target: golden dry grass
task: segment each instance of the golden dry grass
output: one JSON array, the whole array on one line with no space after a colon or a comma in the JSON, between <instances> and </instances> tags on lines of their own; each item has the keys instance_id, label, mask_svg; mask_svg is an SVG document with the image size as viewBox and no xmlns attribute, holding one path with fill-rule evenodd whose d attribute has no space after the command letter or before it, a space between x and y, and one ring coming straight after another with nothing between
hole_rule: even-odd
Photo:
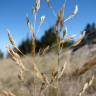
<instances>
[{"instance_id":1,"label":"golden dry grass","mask_svg":"<svg viewBox=\"0 0 96 96\"><path fill-rule=\"evenodd\" d=\"M1 72L0 79L0 96L95 96L96 94L96 73L95 69L96 61L96 55L92 53L96 53L96 50L92 50L96 47L92 47L89 51L88 46L85 46L74 53L73 54L70 48L70 47L66 50L62 48L61 43L69 42L73 37L71 36L64 38L67 32L65 32L64 37L60 36L60 33L65 30L64 25L64 23L68 20L72 18L77 14L78 10L78 6L76 5L74 10L70 16L66 18L62 15L64 15L64 9L66 4L66 0L65 1L57 15L57 19L54 30L56 34L57 41L56 44L57 50L49 52L50 53L46 54L46 50L50 47L43 49L42 55L36 55L35 50L36 50L36 46L35 42L37 33L44 21L45 17L46 16L42 16L41 15L39 28L38 29L36 34L35 30L35 26L36 22L37 14L40 8L40 0L36 0L35 5L33 8L32 13L34 17L34 27L32 24L28 16L26 18L29 29L32 34L32 53L31 55L27 55L25 56L17 47L11 34L8 32L9 41L12 46L12 48L9 47L11 46L7 46L7 50L10 55L11 59L5 59L0 61L0 74ZM53 8L51 4L50 0L47 0L48 5L51 10L52 13L56 16L55 10ZM77 40L76 45L79 44L83 37L83 35ZM19 51L24 57L20 57L20 55L16 52ZM17 51L14 51L15 48ZM14 61L16 62L14 64L13 60Z\"/></svg>"},{"instance_id":2,"label":"golden dry grass","mask_svg":"<svg viewBox=\"0 0 96 96\"><path fill-rule=\"evenodd\" d=\"M44 92L45 96L79 96L79 93L83 91L82 90L85 84L89 82L93 75L94 75L94 81L91 86L88 87L85 92L82 96L95 96L96 94L96 66L93 67L82 75L71 75L79 68L83 68L81 67L85 65L84 64L89 60L91 62L90 60L96 56L96 55L92 54L92 52L90 53L86 46L85 46L73 54L71 56L70 51L71 50L66 51L66 54L65 52L61 55L60 64L64 63L65 61L65 60L69 62L66 64L70 64L66 67L65 75L63 74L62 78L59 80L58 85L57 85L59 89L51 87L51 86ZM3 91L1 90L9 91L9 90L13 92L16 96L32 96L34 89L34 82L32 74L29 72L25 72L24 75L24 81L20 80L18 77L18 75L19 69L11 59L5 59L0 61L0 90L1 96L3 96L2 93ZM39 68L40 72L44 72L49 78L51 73L54 69L54 66L57 66L57 57L55 52L51 52L51 53L46 54L44 58L42 63L42 57L36 56L35 60L36 62L37 67ZM32 59L31 55L29 55L23 58L22 59L23 62L25 67L31 70L32 70ZM37 79L35 79L35 87L36 91L35 96L38 96L39 92L40 83L41 81ZM57 83L55 81L54 85L55 87ZM96 52L95 50L93 53ZM90 56L91 53L91 58ZM53 69L52 67L53 65Z\"/></svg>"}]
</instances>

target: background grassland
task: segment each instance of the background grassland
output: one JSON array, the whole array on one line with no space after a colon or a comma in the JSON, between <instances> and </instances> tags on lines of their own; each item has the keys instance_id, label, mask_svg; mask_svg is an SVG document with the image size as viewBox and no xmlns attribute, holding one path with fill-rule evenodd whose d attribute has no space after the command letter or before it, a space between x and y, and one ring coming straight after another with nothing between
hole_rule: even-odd
<instances>
[{"instance_id":1,"label":"background grassland","mask_svg":"<svg viewBox=\"0 0 96 96\"><path fill-rule=\"evenodd\" d=\"M77 96L79 95L77 94L81 92L83 87L85 83L89 81L93 74L94 74L95 78L94 82L93 82L92 86L87 89L83 96L96 96L96 66L95 66L88 71L82 75L80 76L76 76L72 75L72 72L76 71L76 69L82 67L85 62L96 56L94 53L96 53L96 50L94 49L96 46L94 45L89 51L88 46L85 46L77 51L73 54L71 54L71 50L67 50L66 52L63 51L61 56L60 63L61 64L65 62L65 59L68 63L67 64L68 66L65 72L67 75L62 76L62 77L58 85L59 90L56 89L58 88L49 87L48 90L45 91L45 96ZM32 96L32 95L34 88L34 84L33 86L34 81L31 73L27 72L24 73L24 81L19 80L18 77L18 70L19 70L17 66L15 66L15 63L10 59L3 59L5 60L0 60L0 88L1 96L3 96L2 94L2 90L11 90L15 95L20 96ZM51 52L47 54L43 57L44 58L38 56L37 55L35 60L37 65L40 70L40 71L46 73L50 78L51 71L53 70L52 67L57 66L57 56L55 52ZM25 55L27 56L22 58L22 59L26 67L30 69L31 71L32 63L32 59L31 55ZM36 96L38 96L40 84L40 81L38 79L34 79L36 80L35 85L36 83ZM54 83L55 85L57 84L55 83ZM58 91L58 95L57 94Z\"/></svg>"}]
</instances>

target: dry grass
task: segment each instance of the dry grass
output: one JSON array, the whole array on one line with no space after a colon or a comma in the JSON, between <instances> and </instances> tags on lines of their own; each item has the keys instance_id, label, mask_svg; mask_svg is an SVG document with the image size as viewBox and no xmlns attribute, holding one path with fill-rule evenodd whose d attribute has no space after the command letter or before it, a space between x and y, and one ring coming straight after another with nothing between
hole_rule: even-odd
<instances>
[{"instance_id":1,"label":"dry grass","mask_svg":"<svg viewBox=\"0 0 96 96\"><path fill-rule=\"evenodd\" d=\"M85 84L90 84L88 83L92 81L90 81L93 75L94 75L94 80L93 84L86 89L84 95L81 96L95 96L96 94L95 89L96 91L96 66L91 68L92 69L86 72L82 75L81 76L69 74L75 71L76 71L77 67L78 67L81 68L83 66L84 62L86 63L88 58L90 58L90 54L87 54L88 49L87 49L86 45L85 47L79 50L73 55L71 55L70 60L71 60L71 64L68 66L71 72L67 71L64 72L68 74L63 75L61 79L60 78L59 83L60 84L56 85L58 83L54 82L54 86L58 86L59 90L58 92L59 96L79 96L79 93L83 92L83 88ZM33 90L34 86L33 87L34 82L33 75L29 72L24 72L23 79L24 77L24 81L18 78L19 68L14 65L15 64L12 60L8 59L9 60L4 60L0 61L0 74L1 72L0 79L0 91L2 94L2 90L9 91L9 90L17 96L30 96L33 94L34 88ZM39 68L40 72L44 73L49 77L51 76L51 72L52 72L55 65L53 64L57 64L56 59L56 53L53 52L52 54L52 52L48 54L43 59L43 63L42 61L42 57L36 56L35 60L36 62L37 67ZM23 58L22 59L23 62L25 67L31 71L32 69L32 59L31 55L30 55ZM51 86L44 92L45 96L58 96L57 93L57 91L58 89ZM35 86L36 91L35 95L38 96L40 86L41 82L41 81L35 78L35 82L36 86ZM68 60L65 57L68 55L69 58L69 51L67 54L67 51L64 55L64 52L60 61L61 66L62 64L65 60ZM75 65L74 65L73 66L77 66L73 68L72 66L73 63L75 62ZM81 56L82 56L85 55L87 56L85 57L79 58ZM93 58L96 56L94 55L93 54L91 58ZM77 57L77 52L79 56L79 57ZM79 61L80 62L79 65L77 65ZM84 52L86 49L86 54ZM82 52L83 54L80 53ZM53 65L53 69L52 67ZM72 70L74 69L74 71ZM48 62L49 61L51 62ZM83 61L83 64L82 63ZM7 71L4 71L5 70Z\"/></svg>"},{"instance_id":2,"label":"dry grass","mask_svg":"<svg viewBox=\"0 0 96 96\"><path fill-rule=\"evenodd\" d=\"M47 50L50 49L50 46L46 47L48 48L43 49L42 55L36 55L35 51L36 47L35 40L36 40L36 36L39 31L41 26L44 22L45 18L45 16L41 16L40 20L40 24L38 28L37 32L35 32L35 29L37 14L40 8L40 0L36 0L36 4L33 8L32 13L34 17L34 27L32 24L28 16L26 18L29 29L32 34L32 54L28 56L25 56L17 47L11 34L8 32L9 41L12 48L9 47L11 46L7 46L7 50L10 55L10 56L13 61L9 60L11 59L6 60L2 60L0 65L1 71L0 69L2 75L0 77L0 83L1 85L0 90L1 96L50 96L91 96L95 96L96 94L95 89L96 91L96 86L92 86L96 84L96 76L95 67L92 66L96 66L96 55L92 55L92 57L89 56L90 53L87 54L88 50L86 46L80 50L73 54L71 49L70 51L70 47L66 50L62 48L62 44L70 41L73 37L66 37L67 33L67 32L62 36L61 37L61 33L65 31L64 22L65 22L72 18L76 15L78 10L78 6L76 4L75 9L67 18L65 18L64 13L64 9L66 4L66 0L65 1L57 15L56 15L55 11L52 6L50 0L47 0L48 5L52 12L57 18L57 19L54 30L56 34L57 40L57 41L54 47L57 47L57 52L54 51L47 54L46 53ZM12 49L14 48L21 53L25 57L21 58L20 56L17 52ZM77 40L76 44L80 43L82 39L83 35ZM91 91L92 93L89 92L90 88L94 88ZM86 50L87 49L86 53L82 51ZM92 67L93 68L93 70L89 71ZM16 64L17 66L13 65Z\"/></svg>"}]
</instances>

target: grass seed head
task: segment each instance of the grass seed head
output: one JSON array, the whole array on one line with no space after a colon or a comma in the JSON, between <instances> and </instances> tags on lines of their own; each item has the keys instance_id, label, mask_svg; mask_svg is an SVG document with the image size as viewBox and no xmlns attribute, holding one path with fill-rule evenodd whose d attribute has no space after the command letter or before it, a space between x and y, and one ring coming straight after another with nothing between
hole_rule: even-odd
<instances>
[{"instance_id":1,"label":"grass seed head","mask_svg":"<svg viewBox=\"0 0 96 96\"><path fill-rule=\"evenodd\" d=\"M8 30L8 35L10 43L15 47L16 45L12 36Z\"/></svg>"},{"instance_id":2,"label":"grass seed head","mask_svg":"<svg viewBox=\"0 0 96 96\"><path fill-rule=\"evenodd\" d=\"M6 47L8 52L11 57L12 60L15 61L18 66L23 70L25 70L26 69L21 60L20 56L15 52L14 52L12 48L8 47Z\"/></svg>"},{"instance_id":3,"label":"grass seed head","mask_svg":"<svg viewBox=\"0 0 96 96\"><path fill-rule=\"evenodd\" d=\"M40 8L40 0L36 0L36 9L37 13Z\"/></svg>"},{"instance_id":4,"label":"grass seed head","mask_svg":"<svg viewBox=\"0 0 96 96\"><path fill-rule=\"evenodd\" d=\"M33 6L32 11L33 16L35 12L35 8Z\"/></svg>"},{"instance_id":5,"label":"grass seed head","mask_svg":"<svg viewBox=\"0 0 96 96\"><path fill-rule=\"evenodd\" d=\"M41 16L40 21L41 26L44 22L45 18L45 17L46 16Z\"/></svg>"}]
</instances>

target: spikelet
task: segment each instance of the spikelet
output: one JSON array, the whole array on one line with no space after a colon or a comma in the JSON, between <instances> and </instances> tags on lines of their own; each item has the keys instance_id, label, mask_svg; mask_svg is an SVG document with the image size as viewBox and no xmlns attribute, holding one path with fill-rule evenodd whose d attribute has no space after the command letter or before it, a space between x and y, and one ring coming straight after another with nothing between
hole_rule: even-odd
<instances>
[{"instance_id":1,"label":"spikelet","mask_svg":"<svg viewBox=\"0 0 96 96\"><path fill-rule=\"evenodd\" d=\"M22 62L20 57L17 53L13 51L14 50L9 47L6 47L8 52L10 55L12 59L13 60L14 60L19 67L23 70L25 70L25 67Z\"/></svg>"},{"instance_id":2,"label":"spikelet","mask_svg":"<svg viewBox=\"0 0 96 96\"><path fill-rule=\"evenodd\" d=\"M45 20L45 16L41 16L40 19L40 23L38 29L36 33L36 37L39 31L40 32L41 25L43 24Z\"/></svg>"},{"instance_id":3,"label":"spikelet","mask_svg":"<svg viewBox=\"0 0 96 96\"><path fill-rule=\"evenodd\" d=\"M17 62L17 58L19 58L19 55L13 51L14 50L9 47L6 47L8 52L13 60L16 62Z\"/></svg>"},{"instance_id":4,"label":"spikelet","mask_svg":"<svg viewBox=\"0 0 96 96\"><path fill-rule=\"evenodd\" d=\"M43 24L45 20L45 16L41 16L40 19L40 25L42 25Z\"/></svg>"},{"instance_id":5,"label":"spikelet","mask_svg":"<svg viewBox=\"0 0 96 96\"><path fill-rule=\"evenodd\" d=\"M35 12L35 8L33 6L32 11L33 16Z\"/></svg>"},{"instance_id":6,"label":"spikelet","mask_svg":"<svg viewBox=\"0 0 96 96\"><path fill-rule=\"evenodd\" d=\"M23 55L24 55L17 47L13 38L9 31L8 30L8 34L9 40L12 46L19 52Z\"/></svg>"},{"instance_id":7,"label":"spikelet","mask_svg":"<svg viewBox=\"0 0 96 96\"><path fill-rule=\"evenodd\" d=\"M40 0L36 0L36 11L38 12L40 8Z\"/></svg>"},{"instance_id":8,"label":"spikelet","mask_svg":"<svg viewBox=\"0 0 96 96\"><path fill-rule=\"evenodd\" d=\"M78 10L78 6L76 5L74 10L69 17L68 17L63 21L65 22L71 19L77 14Z\"/></svg>"},{"instance_id":9,"label":"spikelet","mask_svg":"<svg viewBox=\"0 0 96 96\"><path fill-rule=\"evenodd\" d=\"M16 45L12 36L8 30L8 35L10 43L15 47L16 47Z\"/></svg>"}]
</instances>

